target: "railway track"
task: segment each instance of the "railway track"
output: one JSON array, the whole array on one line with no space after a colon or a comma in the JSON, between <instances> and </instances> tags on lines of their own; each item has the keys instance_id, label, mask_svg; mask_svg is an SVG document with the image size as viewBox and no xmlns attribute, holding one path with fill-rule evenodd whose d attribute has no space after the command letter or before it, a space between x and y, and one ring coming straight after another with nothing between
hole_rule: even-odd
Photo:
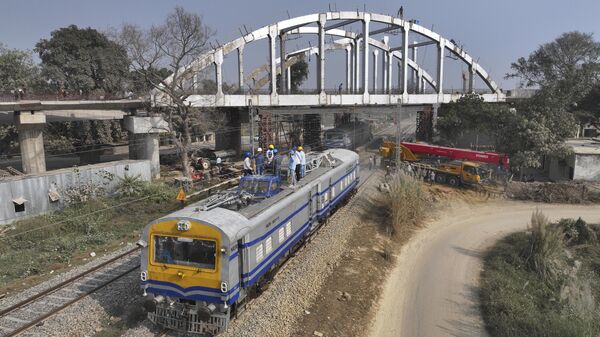
<instances>
[{"instance_id":1,"label":"railway track","mask_svg":"<svg viewBox=\"0 0 600 337\"><path fill-rule=\"evenodd\" d=\"M0 311L0 337L10 337L19 335L33 327L42 324L44 320L58 313L68 307L139 268L139 261L138 256L139 246L98 265L93 268L72 277L52 287Z\"/></svg>"}]
</instances>

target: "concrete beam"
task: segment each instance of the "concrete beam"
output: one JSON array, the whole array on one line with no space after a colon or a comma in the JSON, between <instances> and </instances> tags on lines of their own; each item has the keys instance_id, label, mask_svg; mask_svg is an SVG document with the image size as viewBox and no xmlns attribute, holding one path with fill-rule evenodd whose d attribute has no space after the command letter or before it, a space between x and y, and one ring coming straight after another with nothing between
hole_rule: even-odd
<instances>
[{"instance_id":1,"label":"concrete beam","mask_svg":"<svg viewBox=\"0 0 600 337\"><path fill-rule=\"evenodd\" d=\"M107 100L105 101L30 101L8 102L0 102L0 111L6 111L10 112L15 111L38 111L61 110L122 110L126 111L138 109L142 109L146 106L148 102L141 100Z\"/></svg>"}]
</instances>

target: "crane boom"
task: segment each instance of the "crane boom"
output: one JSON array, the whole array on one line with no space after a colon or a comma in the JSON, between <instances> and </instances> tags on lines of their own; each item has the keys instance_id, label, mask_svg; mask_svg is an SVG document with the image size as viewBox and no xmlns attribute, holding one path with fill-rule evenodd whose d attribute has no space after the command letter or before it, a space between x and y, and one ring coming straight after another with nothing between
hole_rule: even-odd
<instances>
[{"instance_id":1,"label":"crane boom","mask_svg":"<svg viewBox=\"0 0 600 337\"><path fill-rule=\"evenodd\" d=\"M414 154L422 154L440 156L455 160L465 160L488 163L502 166L505 170L509 170L509 156L505 154L493 152L487 152L439 146L423 143L419 143L401 142L403 150L408 149Z\"/></svg>"}]
</instances>

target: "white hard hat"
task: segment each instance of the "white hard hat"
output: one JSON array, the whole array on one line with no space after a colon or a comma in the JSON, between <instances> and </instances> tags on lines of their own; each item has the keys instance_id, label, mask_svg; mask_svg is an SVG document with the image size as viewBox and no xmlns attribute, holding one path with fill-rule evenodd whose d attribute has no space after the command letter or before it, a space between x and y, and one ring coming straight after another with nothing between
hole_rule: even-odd
<instances>
[{"instance_id":1,"label":"white hard hat","mask_svg":"<svg viewBox=\"0 0 600 337\"><path fill-rule=\"evenodd\" d=\"M257 151L260 152L262 152L262 148L260 147L258 147Z\"/></svg>"}]
</instances>

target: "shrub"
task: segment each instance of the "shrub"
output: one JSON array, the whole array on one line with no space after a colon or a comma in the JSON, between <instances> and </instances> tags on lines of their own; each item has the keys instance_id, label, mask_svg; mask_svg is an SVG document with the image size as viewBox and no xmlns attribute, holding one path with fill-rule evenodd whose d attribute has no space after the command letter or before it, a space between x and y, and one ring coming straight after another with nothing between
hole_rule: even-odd
<instances>
[{"instance_id":1,"label":"shrub","mask_svg":"<svg viewBox=\"0 0 600 337\"><path fill-rule=\"evenodd\" d=\"M382 204L384 205L390 219L388 230L389 233L398 237L403 238L421 224L425 214L428 201L428 196L426 192L422 187L422 183L407 175L399 172L387 185L382 198Z\"/></svg>"},{"instance_id":2,"label":"shrub","mask_svg":"<svg viewBox=\"0 0 600 337\"><path fill-rule=\"evenodd\" d=\"M141 195L144 190L145 183L139 174L134 176L128 175L126 174L122 177L118 177L119 181L116 191L116 193L122 196L128 197L132 197Z\"/></svg>"},{"instance_id":3,"label":"shrub","mask_svg":"<svg viewBox=\"0 0 600 337\"><path fill-rule=\"evenodd\" d=\"M560 227L550 225L547 217L541 211L535 211L532 215L531 222L529 226L531 233L529 240L529 244L525 249L523 253L530 269L538 274L541 279L551 285L557 286L563 266L564 258L563 260L565 246L563 240L564 234Z\"/></svg>"}]
</instances>

